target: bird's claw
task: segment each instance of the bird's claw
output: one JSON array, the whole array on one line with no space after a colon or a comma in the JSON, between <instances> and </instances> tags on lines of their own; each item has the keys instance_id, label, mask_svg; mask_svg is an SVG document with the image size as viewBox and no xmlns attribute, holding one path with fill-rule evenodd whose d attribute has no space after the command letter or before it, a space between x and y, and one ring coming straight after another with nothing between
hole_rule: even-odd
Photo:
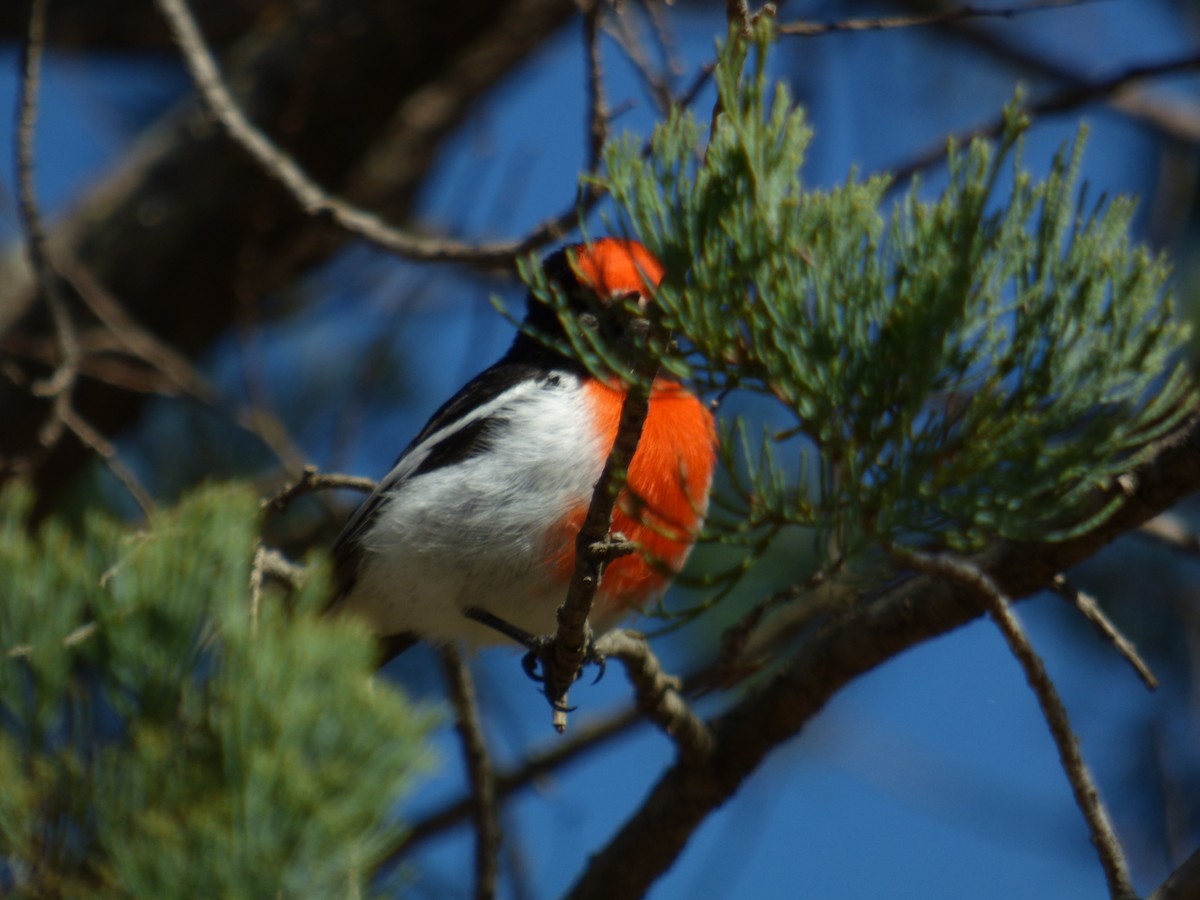
<instances>
[{"instance_id":1,"label":"bird's claw","mask_svg":"<svg viewBox=\"0 0 1200 900\"><path fill-rule=\"evenodd\" d=\"M528 651L522 658L521 663L523 671L529 679L543 685L546 679L539 669L544 668L543 659L554 639L550 636L532 637L527 643ZM596 665L598 670L592 684L598 684L606 673L606 656L596 649L595 640L589 636L587 647L580 669L575 676L576 681L582 677L583 669L589 665Z\"/></svg>"}]
</instances>

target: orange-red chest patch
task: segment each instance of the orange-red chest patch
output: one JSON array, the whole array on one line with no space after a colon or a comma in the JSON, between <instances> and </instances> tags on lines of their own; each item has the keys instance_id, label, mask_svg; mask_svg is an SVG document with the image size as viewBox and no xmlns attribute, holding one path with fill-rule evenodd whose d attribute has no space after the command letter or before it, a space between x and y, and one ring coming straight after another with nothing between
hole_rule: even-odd
<instances>
[{"instance_id":1,"label":"orange-red chest patch","mask_svg":"<svg viewBox=\"0 0 1200 900\"><path fill-rule=\"evenodd\" d=\"M711 414L697 398L672 381L658 379L652 389L648 414L626 484L614 511L612 529L640 545L641 551L616 559L606 567L596 604L611 610L639 604L656 595L670 577L681 569L704 517L715 463L716 435ZM586 397L603 439L606 455L616 438L624 393L592 379L585 384ZM570 579L574 564L574 538L587 514L587 503L571 515L568 541L554 569L564 582Z\"/></svg>"}]
</instances>

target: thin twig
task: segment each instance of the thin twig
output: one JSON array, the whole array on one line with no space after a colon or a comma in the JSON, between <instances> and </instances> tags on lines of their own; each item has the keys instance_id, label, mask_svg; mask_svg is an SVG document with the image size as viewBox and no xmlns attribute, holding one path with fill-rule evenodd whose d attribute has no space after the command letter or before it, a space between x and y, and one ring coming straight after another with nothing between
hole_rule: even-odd
<instances>
[{"instance_id":1,"label":"thin twig","mask_svg":"<svg viewBox=\"0 0 1200 900\"><path fill-rule=\"evenodd\" d=\"M75 628L61 639L61 644L64 649L70 649L83 643L98 633L100 627L94 622L87 622ZM14 659L31 657L35 651L34 645L28 644L19 644L6 651L7 658Z\"/></svg>"},{"instance_id":2,"label":"thin twig","mask_svg":"<svg viewBox=\"0 0 1200 900\"><path fill-rule=\"evenodd\" d=\"M470 671L459 653L453 646L444 646L439 652L451 700L456 712L456 723L471 791L476 840L475 864L476 886L475 896L481 900L490 900L496 893L501 832L499 827L496 782L480 720Z\"/></svg>"},{"instance_id":3,"label":"thin twig","mask_svg":"<svg viewBox=\"0 0 1200 900\"><path fill-rule=\"evenodd\" d=\"M659 113L665 116L675 102L667 76L657 71L647 54L633 21L632 4L622 4L617 6L607 31L638 74L641 81ZM645 2L645 8L658 30L662 25L654 18L652 2ZM660 40L666 53L666 44L660 33Z\"/></svg>"},{"instance_id":4,"label":"thin twig","mask_svg":"<svg viewBox=\"0 0 1200 900\"><path fill-rule=\"evenodd\" d=\"M73 389L79 372L79 353L74 327L46 248L46 240L36 195L35 176L35 144L42 59L45 42L45 24L47 0L30 0L28 29L21 48L21 86L17 112L16 153L18 180L18 207L25 238L25 247L38 288L50 311L59 347L59 361L56 369L47 379L34 385L34 393L53 400L51 413L39 432L39 442L45 451L56 444L65 427Z\"/></svg>"},{"instance_id":5,"label":"thin twig","mask_svg":"<svg viewBox=\"0 0 1200 900\"><path fill-rule=\"evenodd\" d=\"M1193 900L1200 895L1200 848L1186 859L1147 900Z\"/></svg>"},{"instance_id":6,"label":"thin twig","mask_svg":"<svg viewBox=\"0 0 1200 900\"><path fill-rule=\"evenodd\" d=\"M1038 43L963 21L950 26L949 34L970 44L973 50L982 50L1013 67L1056 82L1078 85L1090 80L1087 74L1060 60L1053 59L1037 50ZM1200 110L1194 102L1177 93L1152 92L1147 88L1133 87L1105 99L1106 104L1119 113L1137 122L1147 124L1164 135L1188 143L1200 143Z\"/></svg>"},{"instance_id":7,"label":"thin twig","mask_svg":"<svg viewBox=\"0 0 1200 900\"><path fill-rule=\"evenodd\" d=\"M716 667L719 683L727 687L739 681L744 675L757 669L757 665L747 665L744 660L745 651L752 636L766 614L781 605L793 602L821 586L833 575L839 572L845 560L840 557L828 567L819 569L803 581L774 592L752 608L722 633L721 649ZM817 614L820 610L814 609L813 614Z\"/></svg>"},{"instance_id":8,"label":"thin twig","mask_svg":"<svg viewBox=\"0 0 1200 900\"><path fill-rule=\"evenodd\" d=\"M1040 706L1059 753L1060 759L1078 805L1087 823L1093 844L1099 856L1113 900L1136 900L1137 895L1132 886L1124 853L1080 750L1079 741L1070 723L1066 709L1040 657L1032 647L1008 598L993 578L966 558L948 554L932 554L907 548L893 547L892 553L897 562L918 572L948 579L974 591L985 604L1023 670Z\"/></svg>"},{"instance_id":9,"label":"thin twig","mask_svg":"<svg viewBox=\"0 0 1200 900\"><path fill-rule=\"evenodd\" d=\"M392 227L375 214L333 197L312 179L301 166L249 120L233 98L185 0L156 0L158 8L168 22L189 71L208 109L230 136L258 162L265 172L285 187L309 215L326 215L344 229L388 251L407 258L434 261L459 261L486 264L506 264L548 242L559 238L576 226L579 220L599 199L598 189L590 185L568 211L545 221L523 239L486 245L418 235Z\"/></svg>"},{"instance_id":10,"label":"thin twig","mask_svg":"<svg viewBox=\"0 0 1200 900\"><path fill-rule=\"evenodd\" d=\"M1113 646L1117 651L1131 666L1149 690L1158 688L1158 680L1144 660L1140 657L1134 644L1126 637L1120 631L1099 606L1095 599L1075 586L1062 574L1055 578L1052 586L1054 591L1074 606Z\"/></svg>"},{"instance_id":11,"label":"thin twig","mask_svg":"<svg viewBox=\"0 0 1200 900\"><path fill-rule=\"evenodd\" d=\"M608 658L614 658L621 662L635 691L638 709L670 737L677 745L681 758L699 764L707 759L713 747L713 735L704 722L695 715L681 695L682 679L666 674L643 636L630 631L614 630L605 634L596 642L596 651Z\"/></svg>"},{"instance_id":12,"label":"thin twig","mask_svg":"<svg viewBox=\"0 0 1200 900\"><path fill-rule=\"evenodd\" d=\"M72 407L68 406L63 413L63 425L82 443L95 453L126 490L137 504L145 517L149 518L155 507L153 499L134 473L123 463L112 444L76 412Z\"/></svg>"},{"instance_id":13,"label":"thin twig","mask_svg":"<svg viewBox=\"0 0 1200 900\"><path fill-rule=\"evenodd\" d=\"M250 619L250 632L252 638L257 636L265 569L266 546L260 540L256 542L249 581L250 595L249 615Z\"/></svg>"},{"instance_id":14,"label":"thin twig","mask_svg":"<svg viewBox=\"0 0 1200 900\"><path fill-rule=\"evenodd\" d=\"M816 37L837 33L903 29L922 26L951 24L970 19L999 18L1009 19L1025 14L1083 5L1091 5L1104 0L1037 0L1030 3L1004 8L991 8L966 5L933 13L873 18L858 18L826 23L802 21L780 24L777 28L778 34L802 37Z\"/></svg>"},{"instance_id":15,"label":"thin twig","mask_svg":"<svg viewBox=\"0 0 1200 900\"><path fill-rule=\"evenodd\" d=\"M375 488L376 483L368 478L330 473L321 474L315 466L305 466L299 479L286 485L275 494L262 501L261 508L266 518L281 514L286 511L297 498L320 491L346 489L369 493Z\"/></svg>"},{"instance_id":16,"label":"thin twig","mask_svg":"<svg viewBox=\"0 0 1200 900\"><path fill-rule=\"evenodd\" d=\"M261 539L256 543L249 582L250 590L250 617L252 637L257 635L261 609L261 604L264 585L267 577L271 577L292 592L299 590L303 585L308 573L304 568L289 561L277 551L266 547Z\"/></svg>"},{"instance_id":17,"label":"thin twig","mask_svg":"<svg viewBox=\"0 0 1200 900\"><path fill-rule=\"evenodd\" d=\"M1092 101L1106 98L1139 81L1200 68L1200 54L1194 53L1171 60L1133 67L1107 78L1069 86L1025 108L1027 114L1035 118L1057 114L1078 108ZM964 146L977 138L994 138L1000 135L1005 127L1005 117L999 116L989 122L954 135L949 140L943 139L933 146L892 170L893 186L903 185L919 172L938 164L946 158L949 146Z\"/></svg>"},{"instance_id":18,"label":"thin twig","mask_svg":"<svg viewBox=\"0 0 1200 900\"><path fill-rule=\"evenodd\" d=\"M497 774L495 778L497 797L503 799L571 763L578 761L599 750L645 721L641 713L632 707L591 722L587 722L566 738L557 738L543 750L530 753L518 768ZM431 812L413 824L404 837L385 858L383 865L394 864L414 847L443 833L470 815L474 801L473 797L467 796L451 801Z\"/></svg>"},{"instance_id":19,"label":"thin twig","mask_svg":"<svg viewBox=\"0 0 1200 900\"><path fill-rule=\"evenodd\" d=\"M576 540L574 569L565 601L557 613L558 626L555 634L539 653L543 668L545 693L553 708L553 725L560 733L566 729L567 690L577 677L589 649L590 631L587 621L609 553L606 548L610 536L611 520L619 491L637 448L648 412L651 377L646 383L635 381L629 385L622 407L616 438L594 489L587 515Z\"/></svg>"},{"instance_id":20,"label":"thin twig","mask_svg":"<svg viewBox=\"0 0 1200 900\"><path fill-rule=\"evenodd\" d=\"M90 271L75 259L59 259L59 269L87 308L102 323L129 354L145 362L178 388L181 393L207 405L214 405L217 401L217 393L186 356L170 347L152 332L138 324L122 305Z\"/></svg>"},{"instance_id":21,"label":"thin twig","mask_svg":"<svg viewBox=\"0 0 1200 900\"><path fill-rule=\"evenodd\" d=\"M590 0L585 6L583 17L583 32L588 71L586 90L589 111L588 124L588 170L594 173L599 169L603 151L608 135L608 110L603 81L603 63L600 36L600 20L605 0Z\"/></svg>"},{"instance_id":22,"label":"thin twig","mask_svg":"<svg viewBox=\"0 0 1200 900\"><path fill-rule=\"evenodd\" d=\"M1191 555L1200 555L1200 535L1190 528L1183 518L1176 513L1170 512L1158 516L1142 525L1134 534L1145 537L1179 552Z\"/></svg>"}]
</instances>

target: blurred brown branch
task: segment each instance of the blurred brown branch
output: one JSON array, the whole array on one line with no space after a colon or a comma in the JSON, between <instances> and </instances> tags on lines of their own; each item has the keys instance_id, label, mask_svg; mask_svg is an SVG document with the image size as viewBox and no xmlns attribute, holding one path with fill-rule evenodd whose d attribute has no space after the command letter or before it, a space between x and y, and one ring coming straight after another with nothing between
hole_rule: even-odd
<instances>
[{"instance_id":1,"label":"blurred brown branch","mask_svg":"<svg viewBox=\"0 0 1200 900\"><path fill-rule=\"evenodd\" d=\"M402 221L442 139L462 118L471 104L575 12L570 0L450 0L436 6L397 7L382 0L314 0L280 18L260 21L229 49L224 66L240 109L316 179L394 221ZM48 233L47 246L55 257L77 261L145 334L190 361L234 322L239 305L281 288L346 242L346 233L306 214L243 150L216 129L204 109L192 104L151 127L124 156L120 169L91 191L71 214ZM38 427L46 419L47 399L31 396L23 383L44 377L41 370L7 358L0 384L0 456L22 458L36 449ZM13 256L0 261L0 338L34 344L54 326L32 303L34 280L29 267ZM74 406L100 437L112 435L138 417L145 395L84 377L74 393ZM77 441L61 441L36 467L34 478L43 512L89 454Z\"/></svg>"}]
</instances>

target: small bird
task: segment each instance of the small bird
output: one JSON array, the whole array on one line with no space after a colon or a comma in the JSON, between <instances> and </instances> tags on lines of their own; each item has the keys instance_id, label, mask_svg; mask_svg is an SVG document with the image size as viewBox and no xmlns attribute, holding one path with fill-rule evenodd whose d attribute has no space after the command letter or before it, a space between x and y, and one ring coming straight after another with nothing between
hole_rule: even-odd
<instances>
[{"instance_id":1,"label":"small bird","mask_svg":"<svg viewBox=\"0 0 1200 900\"><path fill-rule=\"evenodd\" d=\"M554 337L566 341L559 314L530 293L524 327L506 354L446 402L400 455L391 470L348 521L333 549L338 587L332 610L361 616L384 641L387 659L419 639L438 645L458 641L477 646L505 641L505 634L551 634L573 570L575 542L616 435L625 392L619 381L594 377L581 363L553 349ZM660 374L652 385L643 433L613 514L612 527L639 549L606 565L589 620L599 634L659 598L684 564L704 518L715 463L716 435L710 411L678 382ZM663 276L663 267L643 245L631 240L604 238L558 250L543 262L546 275L564 291L569 311L610 333L621 334L632 301L644 309Z\"/></svg>"}]
</instances>

